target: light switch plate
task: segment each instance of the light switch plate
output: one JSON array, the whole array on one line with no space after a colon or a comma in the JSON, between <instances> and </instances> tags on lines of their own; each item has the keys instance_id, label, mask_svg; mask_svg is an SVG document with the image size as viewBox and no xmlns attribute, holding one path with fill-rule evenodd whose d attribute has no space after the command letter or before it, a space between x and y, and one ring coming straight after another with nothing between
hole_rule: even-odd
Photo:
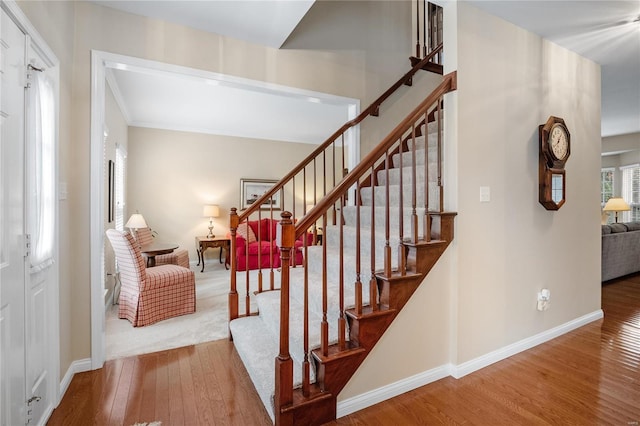
<instances>
[{"instance_id":1,"label":"light switch plate","mask_svg":"<svg viewBox=\"0 0 640 426\"><path fill-rule=\"evenodd\" d=\"M480 202L490 202L491 196L490 191L490 187L486 186L481 186L480 189Z\"/></svg>"}]
</instances>

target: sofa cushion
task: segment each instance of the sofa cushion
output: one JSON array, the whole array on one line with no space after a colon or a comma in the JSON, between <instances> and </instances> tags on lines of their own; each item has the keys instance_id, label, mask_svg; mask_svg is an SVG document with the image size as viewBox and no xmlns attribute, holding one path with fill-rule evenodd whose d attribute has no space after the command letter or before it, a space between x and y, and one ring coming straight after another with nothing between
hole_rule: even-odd
<instances>
[{"instance_id":1,"label":"sofa cushion","mask_svg":"<svg viewBox=\"0 0 640 426\"><path fill-rule=\"evenodd\" d=\"M628 231L636 231L640 230L640 222L629 222L625 223L626 226Z\"/></svg>"},{"instance_id":2,"label":"sofa cushion","mask_svg":"<svg viewBox=\"0 0 640 426\"><path fill-rule=\"evenodd\" d=\"M621 223L615 223L610 225L609 225L611 229L611 233L616 233L627 232L627 228L625 224Z\"/></svg>"},{"instance_id":3,"label":"sofa cushion","mask_svg":"<svg viewBox=\"0 0 640 426\"><path fill-rule=\"evenodd\" d=\"M252 230L251 222L248 227L246 222L239 225L236 231L236 236L240 236L246 240L250 243L254 243L257 241L256 236L253 229Z\"/></svg>"},{"instance_id":4,"label":"sofa cushion","mask_svg":"<svg viewBox=\"0 0 640 426\"><path fill-rule=\"evenodd\" d=\"M608 225L602 225L602 234L604 235L611 234L611 227Z\"/></svg>"},{"instance_id":5,"label":"sofa cushion","mask_svg":"<svg viewBox=\"0 0 640 426\"><path fill-rule=\"evenodd\" d=\"M269 241L263 241L250 244L249 243L248 250L249 255L256 255L259 253L264 254L268 254L272 253L277 254L278 250L275 242Z\"/></svg>"},{"instance_id":6,"label":"sofa cushion","mask_svg":"<svg viewBox=\"0 0 640 426\"><path fill-rule=\"evenodd\" d=\"M277 220L268 218L263 218L260 222L260 226L259 233L262 240L272 241L276 239L278 222Z\"/></svg>"}]
</instances>

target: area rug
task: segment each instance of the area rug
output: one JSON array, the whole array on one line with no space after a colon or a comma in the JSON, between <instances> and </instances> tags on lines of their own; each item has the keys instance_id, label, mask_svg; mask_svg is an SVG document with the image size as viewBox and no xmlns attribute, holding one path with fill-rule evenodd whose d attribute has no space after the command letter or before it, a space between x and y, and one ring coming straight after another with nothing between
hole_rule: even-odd
<instances>
[{"instance_id":1,"label":"area rug","mask_svg":"<svg viewBox=\"0 0 640 426\"><path fill-rule=\"evenodd\" d=\"M106 348L105 355L107 360L129 356L155 352L210 341L228 338L228 296L230 285L230 273L221 265L216 262L211 262L206 264L206 269L202 274L199 267L192 265L191 269L195 271L196 283L196 313L164 320L148 326L134 328L128 320L118 318L118 305L114 305L107 308L106 317Z\"/></svg>"}]
</instances>

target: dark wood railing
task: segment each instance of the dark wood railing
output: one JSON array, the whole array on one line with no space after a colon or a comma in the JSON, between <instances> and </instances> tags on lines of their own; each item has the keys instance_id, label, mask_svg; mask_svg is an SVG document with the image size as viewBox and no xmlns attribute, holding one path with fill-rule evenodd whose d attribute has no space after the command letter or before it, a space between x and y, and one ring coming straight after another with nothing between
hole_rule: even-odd
<instances>
[{"instance_id":1,"label":"dark wood railing","mask_svg":"<svg viewBox=\"0 0 640 426\"><path fill-rule=\"evenodd\" d=\"M293 359L290 353L289 309L291 294L291 260L296 241L302 241L304 254L303 329L302 395L306 398L314 397L308 357L309 349L318 346L316 359L336 359L341 351L351 350L363 342L356 342L347 335L346 317L350 306L355 317L375 316L385 307L380 301L377 278L383 275L388 279L416 273L415 262L409 255L409 246L431 243L432 234L431 226L432 216L444 213L442 170L442 107L444 94L456 89L457 80L454 72L445 76L442 83L375 148L352 170L295 223L290 212L283 212L278 243L282 256L280 292L280 345L276 365L275 407L276 424L289 424L291 419L281 418L289 415L294 393L293 370ZM310 288L307 271L310 260L306 234L321 219L326 238L330 229L334 236L330 249L340 257L330 266L339 268L339 301L328 300L328 241L324 239L321 251L313 261L322 262L320 288ZM362 200L365 184L375 181L372 175L382 171L386 176L384 185L378 185L378 189L382 189L384 202L376 209L375 188L370 187L371 197L366 208L370 209L371 226L362 226L364 204ZM309 310L314 298L321 298L320 342L309 342ZM345 209L355 210L355 223L351 226L355 233L355 253L345 253ZM355 280L353 284L344 281L345 267L344 257L348 254L354 257ZM330 305L337 306L337 341L332 343L329 334ZM397 152L399 183L392 186L389 179L393 152ZM369 238L369 265L362 264L362 245ZM437 139L433 147L429 146L428 127L430 123L436 128ZM435 167L433 183L437 186L434 194L429 193L430 167ZM355 205L347 206L345 197L355 187ZM424 167L424 189L417 184L419 167ZM332 384L322 383L320 391L333 392ZM418 137L424 136L424 148L418 148ZM430 147L436 152L434 161L429 161ZM378 248L382 255L382 262L376 262ZM398 218L398 224L391 224L391 216ZM392 245L397 245L395 263ZM405 216L410 222L405 233ZM329 218L334 223L328 228ZM404 163L406 155L410 164ZM382 240L382 248L376 244ZM433 194L437 201L430 198Z\"/></svg>"},{"instance_id":2,"label":"dark wood railing","mask_svg":"<svg viewBox=\"0 0 640 426\"><path fill-rule=\"evenodd\" d=\"M243 211L239 212L237 208L232 208L230 214L231 256L230 267L229 320L251 314L250 293L256 291L273 290L276 286L275 278L280 267L279 251L274 248L263 248L265 234L270 242L276 239L274 233L271 229L263 229L268 224L262 219L278 220L278 206L283 205L282 210L290 210L293 222L297 218L308 214L308 205L314 205L341 181L345 175L345 159L344 146L346 133L369 116L378 116L380 105L403 85L411 85L413 76L442 51L442 43L429 54L418 62L405 74L355 118L347 122L279 181ZM238 229L252 226L256 228L256 237L260 250L250 259L249 253L250 248L248 239L238 238ZM238 292L237 271L245 271L244 300L244 309L240 309L240 297ZM243 264L239 264L237 254L239 249L246 254ZM317 226L311 226L313 236L303 237L317 241ZM292 267L300 266L296 261L295 251L290 259ZM260 266L254 274L249 269L256 263ZM336 210L332 214L332 223L335 224Z\"/></svg>"},{"instance_id":3,"label":"dark wood railing","mask_svg":"<svg viewBox=\"0 0 640 426\"><path fill-rule=\"evenodd\" d=\"M443 17L443 11L442 7L424 0L415 0L415 25L416 35L415 56L411 58L412 64L416 64L422 59L437 49L437 46L441 45L443 40L443 25L442 21ZM425 64L424 69L435 71L439 70L433 64L442 65L442 52L438 51L434 56L432 60L429 64Z\"/></svg>"}]
</instances>

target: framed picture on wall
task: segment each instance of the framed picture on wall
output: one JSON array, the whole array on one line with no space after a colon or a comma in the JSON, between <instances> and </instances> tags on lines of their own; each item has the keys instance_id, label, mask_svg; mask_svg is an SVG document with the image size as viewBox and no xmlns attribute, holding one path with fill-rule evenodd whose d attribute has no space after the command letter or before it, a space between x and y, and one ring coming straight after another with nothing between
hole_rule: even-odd
<instances>
[{"instance_id":1,"label":"framed picture on wall","mask_svg":"<svg viewBox=\"0 0 640 426\"><path fill-rule=\"evenodd\" d=\"M241 208L243 210L251 206L263 195L277 183L277 180L255 179L250 179L244 178L240 180ZM283 206L282 201L282 191L278 191L260 206L260 209L265 210L273 209L274 210L282 210Z\"/></svg>"}]
</instances>

